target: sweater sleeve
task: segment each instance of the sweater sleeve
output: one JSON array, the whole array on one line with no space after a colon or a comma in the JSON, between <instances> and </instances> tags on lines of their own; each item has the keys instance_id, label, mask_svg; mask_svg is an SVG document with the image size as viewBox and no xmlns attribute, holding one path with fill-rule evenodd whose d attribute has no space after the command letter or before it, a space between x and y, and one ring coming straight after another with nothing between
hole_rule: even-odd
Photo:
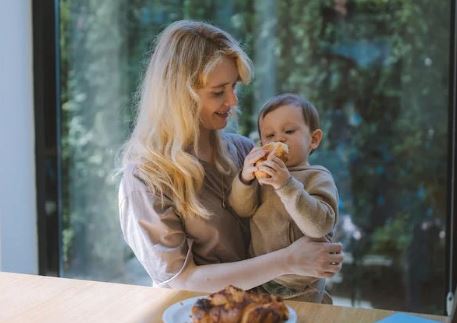
<instances>
[{"instance_id":1,"label":"sweater sleeve","mask_svg":"<svg viewBox=\"0 0 457 323\"><path fill-rule=\"evenodd\" d=\"M187 239L184 227L171 202L166 200L164 204L153 195L136 179L132 177L125 176L120 185L119 196L120 223L124 238L155 284L159 286L167 287L169 282L179 275L190 261L193 261L192 246L192 241ZM134 191L126 190L127 182L134 182L139 189Z\"/></svg>"},{"instance_id":2,"label":"sweater sleeve","mask_svg":"<svg viewBox=\"0 0 457 323\"><path fill-rule=\"evenodd\" d=\"M338 212L338 194L336 186L332 177L329 173L320 171L313 174L308 183L306 190L303 184L293 177L282 187L276 191L290 216L304 234L312 238L321 238L332 231L337 220Z\"/></svg>"},{"instance_id":3,"label":"sweater sleeve","mask_svg":"<svg viewBox=\"0 0 457 323\"><path fill-rule=\"evenodd\" d=\"M258 206L259 200L258 193L258 185L257 181L253 181L252 183L248 185L243 183L240 178L240 171L234 178L229 196L229 204L240 217L251 217L254 213Z\"/></svg>"}]
</instances>

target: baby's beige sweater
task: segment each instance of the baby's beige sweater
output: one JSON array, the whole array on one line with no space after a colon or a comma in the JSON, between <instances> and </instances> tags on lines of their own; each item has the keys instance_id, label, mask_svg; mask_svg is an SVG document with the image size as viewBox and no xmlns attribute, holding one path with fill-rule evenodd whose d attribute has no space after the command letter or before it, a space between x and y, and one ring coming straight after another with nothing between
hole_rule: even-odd
<instances>
[{"instance_id":1,"label":"baby's beige sweater","mask_svg":"<svg viewBox=\"0 0 457 323\"><path fill-rule=\"evenodd\" d=\"M325 168L321 166L300 165L289 168L291 177L285 185L277 190L268 185L259 186L257 180L248 186L240 181L240 176L235 176L228 202L240 217L252 217L250 225L251 235L251 245L250 250L252 256L261 255L278 249L286 247L304 235L317 240L331 241L334 227L338 217L338 192L331 173ZM316 278L296 275L285 275L275 279L275 283L286 288L282 290L268 290L272 284L263 285L268 291L286 297L296 297L300 295L300 299L321 303L323 298L325 281Z\"/></svg>"}]
</instances>

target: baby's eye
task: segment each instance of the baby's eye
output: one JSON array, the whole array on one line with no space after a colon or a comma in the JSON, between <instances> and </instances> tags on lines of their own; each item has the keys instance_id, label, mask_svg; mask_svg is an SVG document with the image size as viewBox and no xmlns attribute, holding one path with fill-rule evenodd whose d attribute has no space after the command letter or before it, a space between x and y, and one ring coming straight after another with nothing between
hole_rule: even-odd
<instances>
[{"instance_id":1,"label":"baby's eye","mask_svg":"<svg viewBox=\"0 0 457 323\"><path fill-rule=\"evenodd\" d=\"M293 134L295 131L295 129L290 129L285 131L287 135L288 134Z\"/></svg>"},{"instance_id":2,"label":"baby's eye","mask_svg":"<svg viewBox=\"0 0 457 323\"><path fill-rule=\"evenodd\" d=\"M264 136L268 139L269 139L273 137L275 135L271 134L268 134Z\"/></svg>"}]
</instances>

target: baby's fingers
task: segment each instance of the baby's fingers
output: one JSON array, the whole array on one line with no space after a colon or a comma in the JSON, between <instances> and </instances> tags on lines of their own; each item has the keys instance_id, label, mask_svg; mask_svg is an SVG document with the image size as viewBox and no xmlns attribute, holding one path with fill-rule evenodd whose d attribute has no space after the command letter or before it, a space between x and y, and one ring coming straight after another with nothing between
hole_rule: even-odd
<instances>
[{"instance_id":1,"label":"baby's fingers","mask_svg":"<svg viewBox=\"0 0 457 323\"><path fill-rule=\"evenodd\" d=\"M275 155L272 159L271 157L271 162L275 164L279 167L281 168L285 168L286 166L283 160L276 156Z\"/></svg>"},{"instance_id":2,"label":"baby's fingers","mask_svg":"<svg viewBox=\"0 0 457 323\"><path fill-rule=\"evenodd\" d=\"M258 170L264 172L271 177L272 176L276 173L276 170L267 163L268 162L264 162L259 166L257 168Z\"/></svg>"},{"instance_id":3,"label":"baby's fingers","mask_svg":"<svg viewBox=\"0 0 457 323\"><path fill-rule=\"evenodd\" d=\"M272 160L267 160L264 162L262 162L261 166L264 166L269 168L275 171L277 171L282 167L276 161Z\"/></svg>"},{"instance_id":4,"label":"baby's fingers","mask_svg":"<svg viewBox=\"0 0 457 323\"><path fill-rule=\"evenodd\" d=\"M253 164L266 155L266 152L262 149L258 147L251 150L251 152L246 156L246 160L249 164Z\"/></svg>"}]
</instances>

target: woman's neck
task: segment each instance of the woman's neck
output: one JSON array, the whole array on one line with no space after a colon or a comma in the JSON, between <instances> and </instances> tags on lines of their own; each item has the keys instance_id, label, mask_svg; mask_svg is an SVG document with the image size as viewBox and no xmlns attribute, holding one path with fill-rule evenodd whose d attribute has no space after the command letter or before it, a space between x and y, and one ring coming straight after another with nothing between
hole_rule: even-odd
<instances>
[{"instance_id":1,"label":"woman's neck","mask_svg":"<svg viewBox=\"0 0 457 323\"><path fill-rule=\"evenodd\" d=\"M213 151L210 140L210 131L206 129L200 128L200 133L197 147L198 149L198 153L196 153L197 157L201 160L208 162L212 162L212 157Z\"/></svg>"}]
</instances>

